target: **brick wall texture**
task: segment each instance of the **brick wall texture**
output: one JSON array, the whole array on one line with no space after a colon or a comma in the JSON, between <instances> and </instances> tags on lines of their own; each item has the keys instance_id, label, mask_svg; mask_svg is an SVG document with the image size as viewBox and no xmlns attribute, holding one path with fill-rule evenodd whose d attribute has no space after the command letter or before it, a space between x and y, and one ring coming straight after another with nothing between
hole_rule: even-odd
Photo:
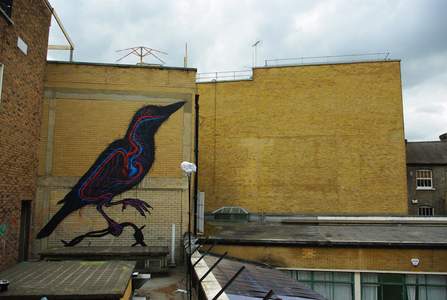
<instances>
[{"instance_id":1,"label":"brick wall texture","mask_svg":"<svg viewBox=\"0 0 447 300\"><path fill-rule=\"evenodd\" d=\"M241 206L253 213L361 215L407 215L405 157L400 70L399 61L375 62L267 68L254 69L253 80L226 82L203 83L197 84L200 95L200 132L199 189L205 192L205 211L210 212L223 206Z\"/></svg>"},{"instance_id":2,"label":"brick wall texture","mask_svg":"<svg viewBox=\"0 0 447 300\"><path fill-rule=\"evenodd\" d=\"M318 269L349 270L372 270L389 271L412 272L447 272L447 251L444 249L428 249L366 248L362 247L348 248L324 247L311 247L249 246L225 245L220 245L213 248L213 252L222 254L228 251L228 255L242 259L247 259L265 263L274 266L287 268ZM411 263L411 259L417 257L420 261L420 265L416 268Z\"/></svg>"},{"instance_id":3,"label":"brick wall texture","mask_svg":"<svg viewBox=\"0 0 447 300\"><path fill-rule=\"evenodd\" d=\"M21 200L34 200L36 193L37 155L41 114L41 106L43 94L43 82L46 63L46 57L50 19L50 14L43 1L38 0L30 2L23 0L13 0L12 18L13 24L8 23L2 14L0 17L0 63L4 64L3 85L0 106L0 233L0 271L16 263L18 259L18 247L21 207ZM18 36L29 46L27 56L17 48Z\"/></svg>"},{"instance_id":4,"label":"brick wall texture","mask_svg":"<svg viewBox=\"0 0 447 300\"><path fill-rule=\"evenodd\" d=\"M146 225L143 231L146 243L150 246L170 246L172 223L176 226L177 255L179 259L182 235L187 229L188 180L180 169L180 162L192 159L193 122L192 105L196 91L195 80L195 71L184 69L171 69L129 66L58 63L47 64L39 156L38 201L35 218L35 234L61 206L56 203L64 197L69 190L94 162L98 156L111 142L124 136L133 115L142 106L150 104L163 105L183 100L188 102L162 125L155 136L156 147L154 164L149 173L141 183L133 189L114 198L114 202L126 198L135 198L147 201L153 207L152 214L144 218L132 206L121 212L121 205L105 208L106 213L117 222L132 222L139 226ZM34 241L34 254L42 249L62 246L61 239L68 240L90 231L105 229L108 225L93 205L84 207L65 218L48 238ZM110 235L100 238L88 238L78 245L115 246L129 246L134 243L133 230L127 228L122 235L116 238Z\"/></svg>"}]
</instances>

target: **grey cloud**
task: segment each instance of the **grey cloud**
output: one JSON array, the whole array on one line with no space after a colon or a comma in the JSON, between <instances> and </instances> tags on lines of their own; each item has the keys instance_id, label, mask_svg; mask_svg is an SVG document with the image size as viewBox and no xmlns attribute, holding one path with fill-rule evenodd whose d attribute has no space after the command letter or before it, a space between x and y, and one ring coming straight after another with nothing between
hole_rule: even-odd
<instances>
[{"instance_id":1,"label":"grey cloud","mask_svg":"<svg viewBox=\"0 0 447 300\"><path fill-rule=\"evenodd\" d=\"M121 55L114 51L132 46L145 45L168 52L170 56L164 57L168 65L182 66L183 62L184 44L188 41L190 66L197 67L200 72L247 69L252 63L252 43L259 39L263 41L258 49L259 63L268 58L282 58L390 51L392 58L402 59L402 75L406 134L407 138L436 139L440 130L447 131L447 112L439 102L446 99L438 96L447 79L447 41L446 37L447 19L444 15L447 10L447 0L378 0L374 1L342 0L273 1L237 0L217 1L195 0L158 1L136 0L121 1L115 0L81 0L75 1L51 0L77 46L75 58L80 61L114 62ZM50 59L67 58L63 54L51 52ZM60 42L61 36L52 28L51 38ZM126 63L136 63L136 57L122 61Z\"/></svg>"}]
</instances>

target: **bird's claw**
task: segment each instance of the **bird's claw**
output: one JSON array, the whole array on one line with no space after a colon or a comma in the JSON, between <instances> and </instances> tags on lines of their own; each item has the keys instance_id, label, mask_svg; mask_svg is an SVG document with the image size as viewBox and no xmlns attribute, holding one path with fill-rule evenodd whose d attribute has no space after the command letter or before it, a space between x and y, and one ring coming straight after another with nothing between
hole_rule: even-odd
<instances>
[{"instance_id":1,"label":"bird's claw","mask_svg":"<svg viewBox=\"0 0 447 300\"><path fill-rule=\"evenodd\" d=\"M148 215L149 213L150 215L150 210L148 209L153 209L149 204L142 200L138 199L131 198L127 198L122 200L122 211L124 211L127 207L128 205L134 207L141 215L145 217L147 212Z\"/></svg>"}]
</instances>

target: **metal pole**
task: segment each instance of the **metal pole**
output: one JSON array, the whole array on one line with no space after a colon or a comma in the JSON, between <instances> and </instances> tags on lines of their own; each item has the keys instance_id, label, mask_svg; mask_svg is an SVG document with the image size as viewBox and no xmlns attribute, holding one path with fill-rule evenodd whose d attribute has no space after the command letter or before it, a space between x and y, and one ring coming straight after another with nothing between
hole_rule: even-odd
<instances>
[{"instance_id":1,"label":"metal pole","mask_svg":"<svg viewBox=\"0 0 447 300\"><path fill-rule=\"evenodd\" d=\"M44 0L44 2L48 9L54 17L65 38L71 47L71 51L73 51L75 47L73 42L64 27L61 20L56 12L49 2L48 0ZM74 55L70 55L72 61L72 56Z\"/></svg>"},{"instance_id":2,"label":"metal pole","mask_svg":"<svg viewBox=\"0 0 447 300\"><path fill-rule=\"evenodd\" d=\"M258 44L255 45L254 54L254 66L252 67L256 67L257 63L257 46Z\"/></svg>"},{"instance_id":3,"label":"metal pole","mask_svg":"<svg viewBox=\"0 0 447 300\"><path fill-rule=\"evenodd\" d=\"M175 232L176 227L174 222L171 228L171 264L174 265L175 265Z\"/></svg>"},{"instance_id":4,"label":"metal pole","mask_svg":"<svg viewBox=\"0 0 447 300\"><path fill-rule=\"evenodd\" d=\"M209 269L199 280L199 282L203 281L203 279L205 279L208 274L214 269L227 254L227 252L225 252Z\"/></svg>"},{"instance_id":5,"label":"metal pole","mask_svg":"<svg viewBox=\"0 0 447 300\"><path fill-rule=\"evenodd\" d=\"M197 93L195 96L195 125L194 146L195 150L194 148L195 163L197 167L197 171L199 167L199 96ZM195 172L194 177L194 234L197 235L198 215L198 172Z\"/></svg>"},{"instance_id":6,"label":"metal pole","mask_svg":"<svg viewBox=\"0 0 447 300\"><path fill-rule=\"evenodd\" d=\"M192 300L192 278L191 257L191 208L191 174L188 174L188 245L188 263L187 261L189 271L188 286L188 288L189 300Z\"/></svg>"},{"instance_id":7,"label":"metal pole","mask_svg":"<svg viewBox=\"0 0 447 300\"><path fill-rule=\"evenodd\" d=\"M188 50L187 43L185 43L185 49L184 64L184 68L187 68L188 60Z\"/></svg>"},{"instance_id":8,"label":"metal pole","mask_svg":"<svg viewBox=\"0 0 447 300\"><path fill-rule=\"evenodd\" d=\"M215 295L212 300L217 300L218 298L225 290L239 275L245 268L245 266L242 266L224 286L218 293L218 294Z\"/></svg>"},{"instance_id":9,"label":"metal pole","mask_svg":"<svg viewBox=\"0 0 447 300\"><path fill-rule=\"evenodd\" d=\"M263 297L263 300L267 300L271 298L272 297L274 293L272 289Z\"/></svg>"},{"instance_id":10,"label":"metal pole","mask_svg":"<svg viewBox=\"0 0 447 300\"><path fill-rule=\"evenodd\" d=\"M193 265L194 268L207 254L208 254L215 245L213 245L202 255L201 256Z\"/></svg>"}]
</instances>

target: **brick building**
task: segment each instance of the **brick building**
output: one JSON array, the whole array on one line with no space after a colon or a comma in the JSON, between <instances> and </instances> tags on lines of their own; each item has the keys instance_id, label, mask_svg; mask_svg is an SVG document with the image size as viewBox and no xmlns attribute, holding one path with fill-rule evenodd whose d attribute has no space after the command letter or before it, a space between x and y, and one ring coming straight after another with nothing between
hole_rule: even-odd
<instances>
[{"instance_id":1,"label":"brick building","mask_svg":"<svg viewBox=\"0 0 447 300\"><path fill-rule=\"evenodd\" d=\"M447 216L447 134L440 135L440 141L414 142L407 142L406 146L407 158L408 201L409 209L409 214L413 215L428 216Z\"/></svg>"},{"instance_id":2,"label":"brick building","mask_svg":"<svg viewBox=\"0 0 447 300\"><path fill-rule=\"evenodd\" d=\"M48 36L51 14L45 1L34 1L32 6L29 1L21 0L2 1L0 8L0 150L0 215L0 270L12 265L27 257L31 212L36 194L37 154L41 120L41 112L43 92L43 81L45 73Z\"/></svg>"},{"instance_id":3,"label":"brick building","mask_svg":"<svg viewBox=\"0 0 447 300\"><path fill-rule=\"evenodd\" d=\"M212 251L246 260L253 260L271 265L283 270L329 299L358 300L447 299L447 218L408 217L406 170L400 67L400 61L371 61L346 63L254 68L252 79L198 83L200 98L199 188L204 194L207 219L203 243L218 244Z\"/></svg>"},{"instance_id":4,"label":"brick building","mask_svg":"<svg viewBox=\"0 0 447 300\"><path fill-rule=\"evenodd\" d=\"M253 80L199 83L200 103L200 158L199 187L205 194L207 213L225 206L239 206L247 210L251 216L273 214L326 215L406 215L405 151L400 78L400 63L396 61L371 62L282 67L254 68Z\"/></svg>"},{"instance_id":5,"label":"brick building","mask_svg":"<svg viewBox=\"0 0 447 300\"><path fill-rule=\"evenodd\" d=\"M156 136L156 160L148 176L134 188L114 199L139 198L150 203L155 210L145 219L132 208L109 207L108 212L114 220L146 225L142 232L149 246L170 246L174 224L177 260L180 254L181 238L188 226L188 181L178 166L182 160L193 160L194 116L193 102L196 92L200 94L199 188L205 195L205 210L210 218L237 219L237 223L212 220L206 226L207 242L216 242L215 253L228 251L231 256L267 263L283 269L331 299L416 299L447 299L447 220L432 218L420 219L408 218L406 168L402 108L400 61L386 61L255 68L251 79L225 82L195 83L196 69L87 63L45 62L50 14L43 1L30 6L22 0L2 2L0 28L0 61L3 80L0 107L1 154L0 159L0 270L26 257L29 232L34 236L59 208L56 202L62 199L110 142L123 136L134 112L144 105L186 101L185 105L162 126ZM108 225L93 206L87 206L70 214L47 239L33 240L32 252L62 246L61 240L68 241L88 231L100 230ZM129 245L133 242L132 232L125 232L118 238L110 236L83 240L80 245L116 246ZM12 9L3 3L14 3Z\"/></svg>"},{"instance_id":6,"label":"brick building","mask_svg":"<svg viewBox=\"0 0 447 300\"><path fill-rule=\"evenodd\" d=\"M122 211L120 206L111 207L106 209L108 216L119 222L132 222L139 226L145 225L143 232L145 243L149 246L171 246L172 225L175 225L176 257L180 257L181 241L183 233L187 230L188 182L180 167L181 161L193 161L193 103L196 92L195 77L196 69L135 65L123 65L88 63L48 62L45 82L39 160L37 204L35 209L34 236L61 207L57 202L63 198L95 161L98 156L111 142L124 136L134 113L143 106L148 104L163 105L185 100L185 105L160 127L155 137L155 161L148 175L134 188L114 198L114 202L126 198L136 198L146 201L153 207L152 214L144 218L133 207ZM64 246L60 240L68 241L87 232L104 229L108 225L94 205L88 205L67 216L49 237L34 241L34 254L44 249ZM134 242L133 231L126 229L120 237L109 235L99 238L86 238L78 246L130 246Z\"/></svg>"}]
</instances>

